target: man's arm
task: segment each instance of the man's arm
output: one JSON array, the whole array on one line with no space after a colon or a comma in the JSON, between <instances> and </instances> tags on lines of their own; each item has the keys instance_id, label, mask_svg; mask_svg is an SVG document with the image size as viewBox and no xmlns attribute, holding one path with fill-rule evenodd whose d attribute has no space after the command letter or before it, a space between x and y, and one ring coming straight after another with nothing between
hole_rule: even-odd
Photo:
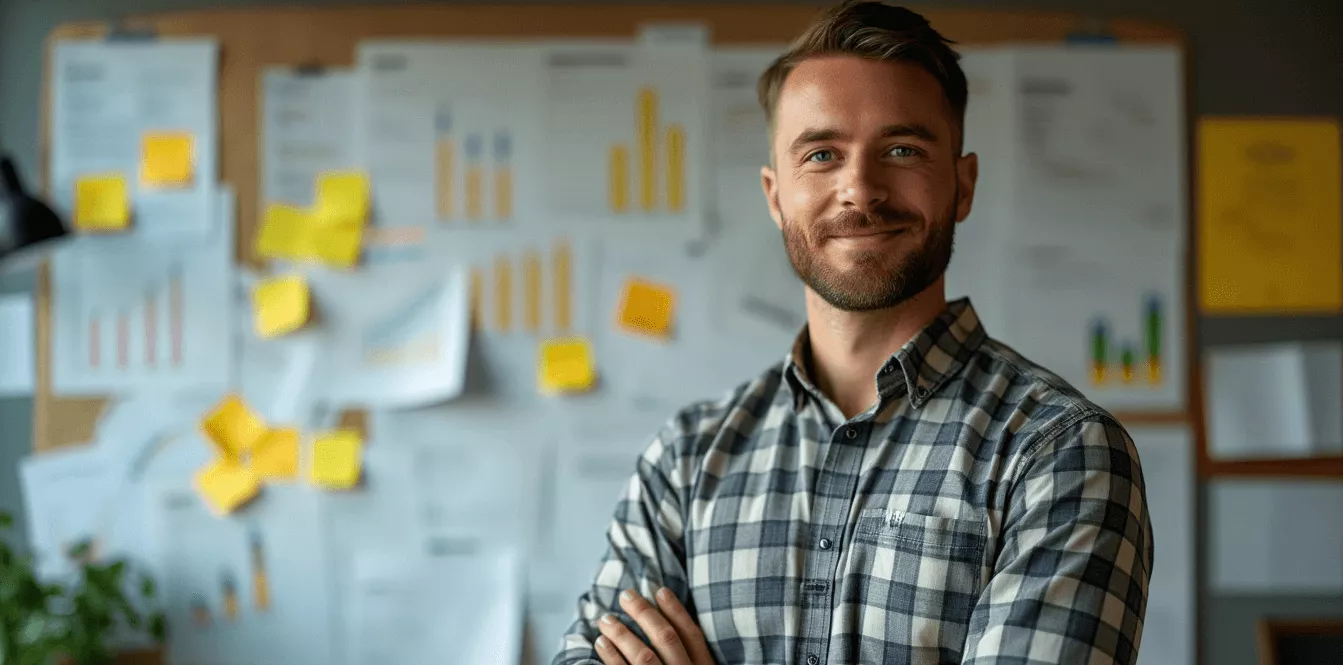
<instances>
[{"instance_id":1,"label":"man's arm","mask_svg":"<svg viewBox=\"0 0 1343 665\"><path fill-rule=\"evenodd\" d=\"M1049 431L1025 453L1012 481L1002 529L1003 539L993 574L973 613L963 662L967 665L1048 665L1071 663L1129 665L1136 662L1142 632L1152 560L1152 535L1138 455L1129 435L1110 418L1096 416Z\"/></svg>"},{"instance_id":2,"label":"man's arm","mask_svg":"<svg viewBox=\"0 0 1343 665\"><path fill-rule=\"evenodd\" d=\"M565 635L563 650L552 660L552 665L602 665L593 643L599 634L598 622L606 613L614 613L633 629L637 626L621 609L617 594L626 589L635 589L646 598L651 598L660 587L667 587L684 603L688 603L688 586L685 568L684 527L681 493L683 489L681 462L671 447L680 442L674 427L664 429L648 446L637 462L636 471L616 508L614 518L607 532L608 548L591 588L579 597L576 620Z\"/></svg>"}]
</instances>

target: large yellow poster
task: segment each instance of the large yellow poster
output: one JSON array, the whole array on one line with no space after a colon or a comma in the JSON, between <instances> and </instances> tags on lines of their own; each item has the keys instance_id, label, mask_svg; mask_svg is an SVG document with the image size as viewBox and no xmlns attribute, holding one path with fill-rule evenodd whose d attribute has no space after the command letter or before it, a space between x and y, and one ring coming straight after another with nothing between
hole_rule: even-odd
<instances>
[{"instance_id":1,"label":"large yellow poster","mask_svg":"<svg viewBox=\"0 0 1343 665\"><path fill-rule=\"evenodd\" d=\"M1198 242L1200 258L1200 303L1204 312L1219 314L1275 314L1336 313L1343 309L1343 213L1339 123L1332 119L1249 119L1211 118L1200 121L1198 136Z\"/></svg>"}]
</instances>

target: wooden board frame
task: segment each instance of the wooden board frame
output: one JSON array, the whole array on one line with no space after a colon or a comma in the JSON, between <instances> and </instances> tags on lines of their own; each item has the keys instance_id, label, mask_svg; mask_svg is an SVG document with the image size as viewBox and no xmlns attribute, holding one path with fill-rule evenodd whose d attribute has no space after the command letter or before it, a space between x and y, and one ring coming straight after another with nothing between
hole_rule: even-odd
<instances>
[{"instance_id":1,"label":"wooden board frame","mask_svg":"<svg viewBox=\"0 0 1343 665\"><path fill-rule=\"evenodd\" d=\"M62 39L101 39L114 29L147 30L160 37L213 37L219 41L221 52L219 115L221 180L233 185L238 197L237 257L242 263L255 264L248 251L259 213L261 70L270 66L352 66L357 41L372 38L504 38L634 37L643 23L700 21L709 27L714 45L782 44L795 38L822 7L816 5L704 4L441 5L376 7L252 8L161 13L127 18L115 26L100 21L62 24L47 37L40 162L43 182L47 174L52 46ZM1079 34L1101 34L1124 44L1173 44L1180 48L1184 59L1185 109L1192 109L1192 59L1185 34L1170 25L1145 20L1105 19L1071 13L916 7L941 33L963 47L1015 43L1059 43ZM46 266L39 272L36 294L38 372L34 403L34 450L42 451L89 441L106 400L58 398L51 393L51 321L50 276ZM1127 425L1189 425L1194 432L1201 470L1206 466L1196 335L1197 314L1193 290L1193 195L1186 196L1186 369L1189 378L1185 409L1177 412L1115 414ZM135 654L134 663L158 663L157 652ZM1186 143L1192 148L1194 126L1186 110ZM1194 183L1191 159L1187 182Z\"/></svg>"}]
</instances>

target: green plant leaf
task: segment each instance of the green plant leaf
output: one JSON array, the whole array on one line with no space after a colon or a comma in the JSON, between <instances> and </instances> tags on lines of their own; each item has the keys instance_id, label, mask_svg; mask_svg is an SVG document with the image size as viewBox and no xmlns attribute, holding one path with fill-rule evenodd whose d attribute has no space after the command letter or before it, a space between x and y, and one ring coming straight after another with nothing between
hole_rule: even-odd
<instances>
[{"instance_id":1,"label":"green plant leaf","mask_svg":"<svg viewBox=\"0 0 1343 665\"><path fill-rule=\"evenodd\" d=\"M147 575L144 575L141 580L140 589L142 597L146 599L153 599L156 593L156 586L153 578Z\"/></svg>"},{"instance_id":2,"label":"green plant leaf","mask_svg":"<svg viewBox=\"0 0 1343 665\"><path fill-rule=\"evenodd\" d=\"M4 529L12 527L14 522L13 517L11 514L5 511L0 511L0 529Z\"/></svg>"},{"instance_id":3,"label":"green plant leaf","mask_svg":"<svg viewBox=\"0 0 1343 665\"><path fill-rule=\"evenodd\" d=\"M155 612L150 616L149 630L150 634L156 642L161 643L166 639L166 633L167 629L165 615L161 612Z\"/></svg>"},{"instance_id":4,"label":"green plant leaf","mask_svg":"<svg viewBox=\"0 0 1343 665\"><path fill-rule=\"evenodd\" d=\"M73 559L82 560L88 556L92 549L92 542L87 539L75 543L68 551L68 556Z\"/></svg>"}]
</instances>

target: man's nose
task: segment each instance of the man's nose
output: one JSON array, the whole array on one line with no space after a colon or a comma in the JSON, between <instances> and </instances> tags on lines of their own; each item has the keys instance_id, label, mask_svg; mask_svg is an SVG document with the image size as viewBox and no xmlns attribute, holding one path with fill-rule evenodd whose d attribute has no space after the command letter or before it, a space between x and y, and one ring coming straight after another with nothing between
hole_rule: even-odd
<instances>
[{"instance_id":1,"label":"man's nose","mask_svg":"<svg viewBox=\"0 0 1343 665\"><path fill-rule=\"evenodd\" d=\"M838 198L844 208L864 212L871 211L885 203L889 195L888 185L883 181L881 168L867 160L854 160L847 165L841 177Z\"/></svg>"}]
</instances>

